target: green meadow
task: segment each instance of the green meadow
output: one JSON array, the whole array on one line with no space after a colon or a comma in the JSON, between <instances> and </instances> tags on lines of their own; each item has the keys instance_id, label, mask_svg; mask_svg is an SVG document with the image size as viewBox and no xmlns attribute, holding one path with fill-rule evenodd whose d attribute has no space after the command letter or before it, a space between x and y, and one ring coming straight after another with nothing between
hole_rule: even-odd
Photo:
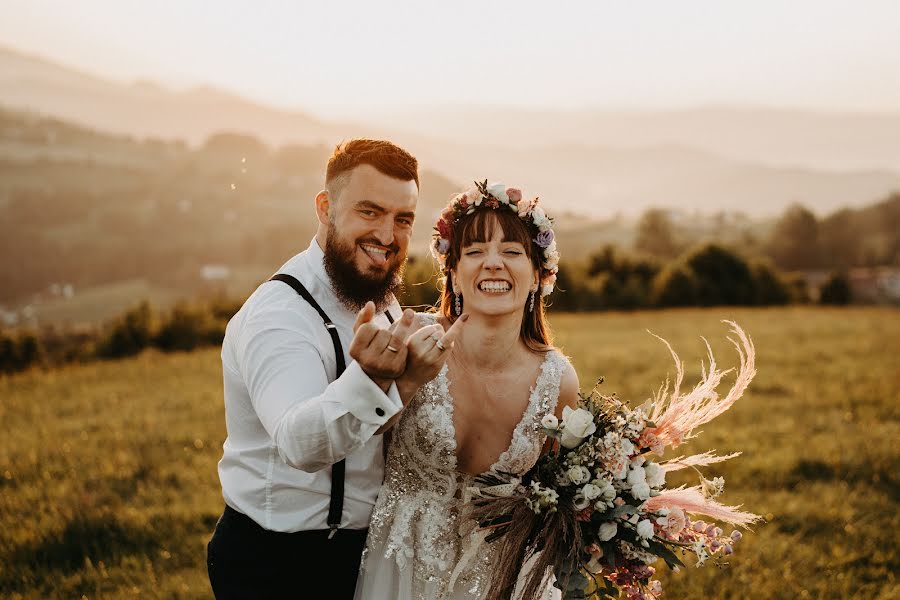
<instances>
[{"instance_id":1,"label":"green meadow","mask_svg":"<svg viewBox=\"0 0 900 600\"><path fill-rule=\"evenodd\" d=\"M727 567L708 566L663 574L667 598L851 598L884 599L900 597L897 533L900 529L900 420L897 413L900 396L900 313L897 309L788 307L768 309L723 308L652 312L552 315L556 341L574 361L586 392L600 375L606 379L601 389L640 404L674 371L668 351L647 329L669 341L685 362L688 386L697 381L705 351L700 335L707 337L721 367L737 364L722 318L738 321L756 344L758 374L744 398L677 453L715 449L721 453L743 451L740 457L707 470L727 478L723 500L764 516L765 521L746 534ZM223 506L215 467L225 435L218 350L179 354L147 352L132 359L30 371L0 379L0 598L211 598L205 569L205 545ZM298 591L309 582L298 577Z\"/></svg>"}]
</instances>

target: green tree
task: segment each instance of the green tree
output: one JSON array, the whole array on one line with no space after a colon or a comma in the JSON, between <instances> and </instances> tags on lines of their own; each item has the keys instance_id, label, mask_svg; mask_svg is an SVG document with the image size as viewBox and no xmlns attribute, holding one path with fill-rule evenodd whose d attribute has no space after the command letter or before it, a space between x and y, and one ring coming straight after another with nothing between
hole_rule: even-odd
<instances>
[{"instance_id":1,"label":"green tree","mask_svg":"<svg viewBox=\"0 0 900 600\"><path fill-rule=\"evenodd\" d=\"M745 305L754 303L754 281L750 268L742 258L733 252L719 245L711 243L698 247L685 257L685 266L695 275L697 286L697 302L703 306L726 305Z\"/></svg>"},{"instance_id":2,"label":"green tree","mask_svg":"<svg viewBox=\"0 0 900 600\"><path fill-rule=\"evenodd\" d=\"M679 253L680 249L675 237L674 228L668 213L660 209L648 209L642 216L638 224L634 246L636 251L661 259L674 259Z\"/></svg>"},{"instance_id":3,"label":"green tree","mask_svg":"<svg viewBox=\"0 0 900 600\"><path fill-rule=\"evenodd\" d=\"M750 265L754 283L754 296L753 303L761 306L774 305L781 305L789 303L791 299L791 291L789 285L771 265L763 261L755 261Z\"/></svg>"},{"instance_id":4,"label":"green tree","mask_svg":"<svg viewBox=\"0 0 900 600\"><path fill-rule=\"evenodd\" d=\"M97 354L102 357L113 358L129 356L139 353L150 345L153 337L153 313L148 301L143 301L136 307L130 310L114 321L106 337L100 341Z\"/></svg>"},{"instance_id":5,"label":"green tree","mask_svg":"<svg viewBox=\"0 0 900 600\"><path fill-rule=\"evenodd\" d=\"M779 267L790 270L810 269L821 265L821 258L818 220L813 213L801 205L795 204L788 208L778 221L775 226L768 243L768 253L774 260Z\"/></svg>"},{"instance_id":6,"label":"green tree","mask_svg":"<svg viewBox=\"0 0 900 600\"><path fill-rule=\"evenodd\" d=\"M668 265L654 278L652 288L652 301L654 305L662 307L694 306L698 303L698 288L697 279L692 270L681 262L673 262Z\"/></svg>"},{"instance_id":7,"label":"green tree","mask_svg":"<svg viewBox=\"0 0 900 600\"><path fill-rule=\"evenodd\" d=\"M837 272L832 274L828 280L823 285L820 290L819 303L829 305L848 305L852 300L852 290L848 279L844 273Z\"/></svg>"}]
</instances>

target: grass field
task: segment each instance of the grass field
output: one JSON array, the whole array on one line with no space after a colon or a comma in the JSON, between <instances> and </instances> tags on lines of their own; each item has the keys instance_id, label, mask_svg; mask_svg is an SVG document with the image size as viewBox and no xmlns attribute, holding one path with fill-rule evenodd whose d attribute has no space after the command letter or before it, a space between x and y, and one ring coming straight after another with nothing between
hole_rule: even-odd
<instances>
[{"instance_id":1,"label":"grass field","mask_svg":"<svg viewBox=\"0 0 900 600\"><path fill-rule=\"evenodd\" d=\"M721 365L736 363L721 318L734 318L751 334L757 347L759 375L744 398L684 450L717 448L721 453L742 450L744 455L711 471L727 478L724 500L765 516L766 520L738 544L731 566L721 572L712 566L664 576L668 598L845 598L886 599L900 596L897 534L900 529L900 420L897 415L900 398L900 310L858 308L835 310L797 307L773 309L722 309L554 316L558 344L572 357L586 389L600 375L606 376L605 390L640 403L673 369L666 349L646 328L668 339L686 362L693 383L704 351L699 335L709 337ZM0 595L5 598L210 598L205 569L205 543L223 506L215 470L225 432L217 350L185 354L146 353L131 360L70 367L50 372L35 371L0 379Z\"/></svg>"}]
</instances>

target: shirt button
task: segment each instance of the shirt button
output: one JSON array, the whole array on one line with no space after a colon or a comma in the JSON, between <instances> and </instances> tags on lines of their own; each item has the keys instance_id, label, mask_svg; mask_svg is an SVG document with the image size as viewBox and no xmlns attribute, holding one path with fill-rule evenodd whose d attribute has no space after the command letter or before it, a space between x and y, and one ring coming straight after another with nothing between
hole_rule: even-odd
<instances>
[{"instance_id":1,"label":"shirt button","mask_svg":"<svg viewBox=\"0 0 900 600\"><path fill-rule=\"evenodd\" d=\"M377 407L375 410L377 416L381 417L385 415L385 412L381 407Z\"/></svg>"}]
</instances>

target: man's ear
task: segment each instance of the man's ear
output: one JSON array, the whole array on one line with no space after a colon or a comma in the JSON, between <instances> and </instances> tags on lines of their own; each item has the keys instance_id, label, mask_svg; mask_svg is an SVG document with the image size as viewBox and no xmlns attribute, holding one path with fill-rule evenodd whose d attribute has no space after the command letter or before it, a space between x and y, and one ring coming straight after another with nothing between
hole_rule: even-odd
<instances>
[{"instance_id":1,"label":"man's ear","mask_svg":"<svg viewBox=\"0 0 900 600\"><path fill-rule=\"evenodd\" d=\"M329 211L331 202L331 198L327 190L322 190L317 195L315 199L315 204L317 216L319 223L323 225L328 225L330 221Z\"/></svg>"}]
</instances>

